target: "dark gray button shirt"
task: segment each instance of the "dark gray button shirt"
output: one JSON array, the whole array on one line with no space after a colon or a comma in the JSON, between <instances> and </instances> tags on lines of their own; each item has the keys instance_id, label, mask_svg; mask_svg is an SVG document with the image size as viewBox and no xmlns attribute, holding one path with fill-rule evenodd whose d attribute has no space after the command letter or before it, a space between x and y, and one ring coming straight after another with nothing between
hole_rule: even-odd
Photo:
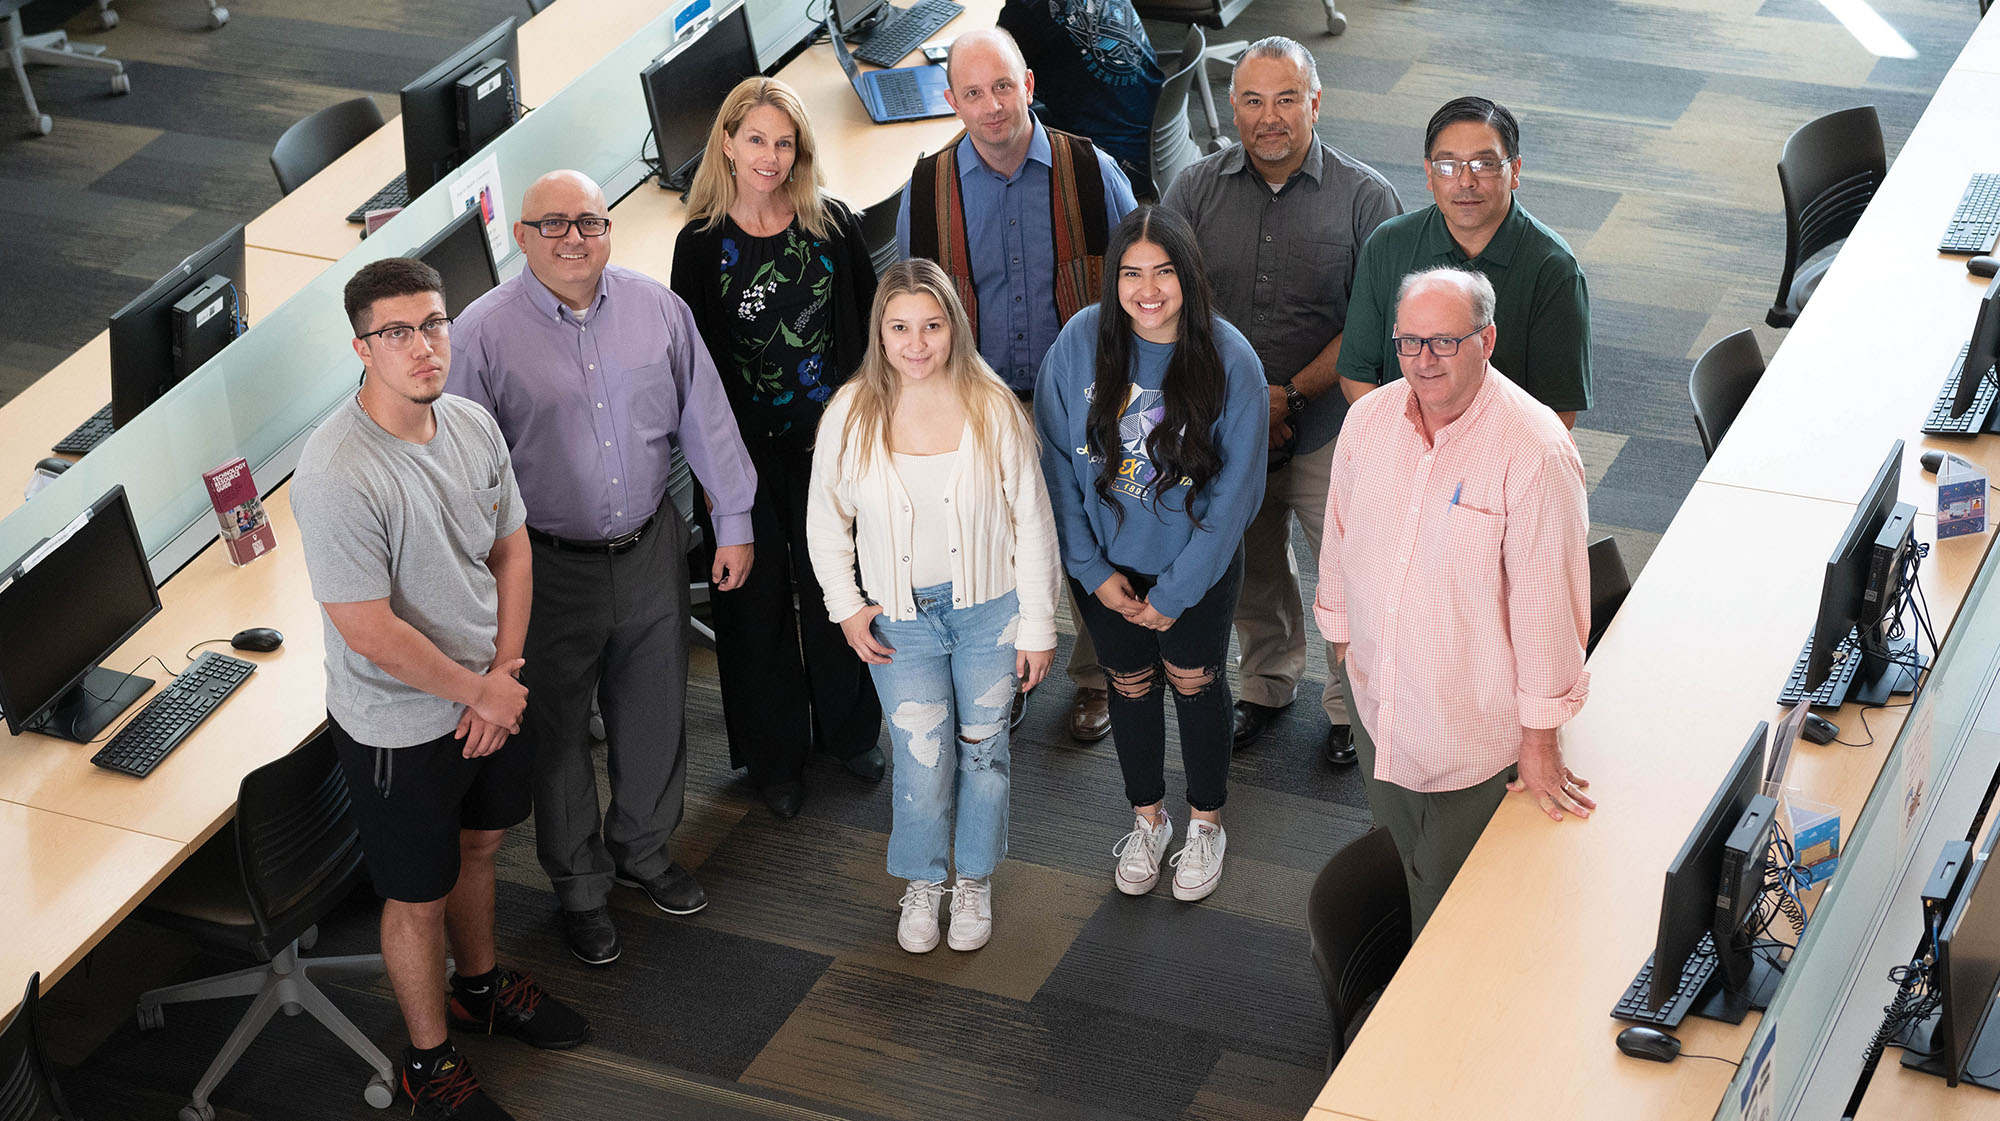
<instances>
[{"instance_id":1,"label":"dark gray button shirt","mask_svg":"<svg viewBox=\"0 0 2000 1121\"><path fill-rule=\"evenodd\" d=\"M1182 170L1161 201L1190 220L1201 247L1218 312L1243 331L1262 361L1268 383L1278 386L1289 380L1343 331L1360 249L1376 226L1404 209L1395 190L1378 172L1321 141L1310 147L1302 168L1274 193L1236 144ZM1337 385L1314 398L1294 421L1296 453L1312 452L1334 438L1346 411L1346 400Z\"/></svg>"}]
</instances>

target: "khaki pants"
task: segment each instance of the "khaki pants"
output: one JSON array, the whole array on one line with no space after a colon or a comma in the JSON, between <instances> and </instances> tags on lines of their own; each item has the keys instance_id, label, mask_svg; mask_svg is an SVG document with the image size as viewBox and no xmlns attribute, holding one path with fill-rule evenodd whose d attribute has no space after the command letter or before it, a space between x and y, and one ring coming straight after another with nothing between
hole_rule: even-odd
<instances>
[{"instance_id":1,"label":"khaki pants","mask_svg":"<svg viewBox=\"0 0 2000 1121\"><path fill-rule=\"evenodd\" d=\"M1291 519L1296 517L1309 543L1316 570L1322 543L1331 464L1336 441L1330 440L1319 449L1300 455L1267 476L1264 501L1245 534L1245 578L1234 622L1240 648L1238 697L1273 708L1291 704L1306 665L1308 616L1304 608L1291 541ZM1334 668L1330 643L1321 705L1330 724L1350 724L1348 705Z\"/></svg>"},{"instance_id":2,"label":"khaki pants","mask_svg":"<svg viewBox=\"0 0 2000 1121\"><path fill-rule=\"evenodd\" d=\"M1083 613L1074 590L1077 585L1073 581L1065 579L1062 583L1070 590L1071 616L1075 624L1076 634L1074 646L1068 662L1068 674L1077 689L1095 689L1104 692L1107 688L1106 679L1098 660L1094 642L1088 628L1083 623Z\"/></svg>"}]
</instances>

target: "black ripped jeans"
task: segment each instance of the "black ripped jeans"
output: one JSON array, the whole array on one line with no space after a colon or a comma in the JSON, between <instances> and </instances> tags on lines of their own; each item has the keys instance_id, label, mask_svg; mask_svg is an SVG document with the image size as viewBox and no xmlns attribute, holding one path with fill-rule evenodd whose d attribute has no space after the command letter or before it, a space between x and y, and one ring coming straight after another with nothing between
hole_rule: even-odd
<instances>
[{"instance_id":1,"label":"black ripped jeans","mask_svg":"<svg viewBox=\"0 0 2000 1121\"><path fill-rule=\"evenodd\" d=\"M1239 550L1219 580L1164 633L1130 623L1072 578L1078 603L1108 679L1110 722L1129 801L1137 808L1163 801L1166 792L1164 691L1173 690L1190 806L1204 812L1219 810L1226 800L1231 747L1232 698L1227 680L1226 653L1243 574L1243 553ZM1141 599L1153 588L1155 577L1120 569Z\"/></svg>"}]
</instances>

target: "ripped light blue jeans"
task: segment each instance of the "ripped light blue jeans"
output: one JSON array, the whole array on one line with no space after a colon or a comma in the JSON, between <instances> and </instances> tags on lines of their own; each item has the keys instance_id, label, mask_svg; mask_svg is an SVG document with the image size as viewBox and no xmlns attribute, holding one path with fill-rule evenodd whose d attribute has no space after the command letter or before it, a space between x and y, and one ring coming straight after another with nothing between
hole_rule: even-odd
<instances>
[{"instance_id":1,"label":"ripped light blue jeans","mask_svg":"<svg viewBox=\"0 0 2000 1121\"><path fill-rule=\"evenodd\" d=\"M951 865L964 877L988 877L1006 854L1010 787L1009 714L1017 684L1015 639L1019 613L1014 591L976 606L955 607L950 583L914 590L917 618L900 622L879 614L872 623L874 636L894 651L888 664L869 666L889 725L894 754L892 827L887 856L888 872L899 879L945 881Z\"/></svg>"}]
</instances>

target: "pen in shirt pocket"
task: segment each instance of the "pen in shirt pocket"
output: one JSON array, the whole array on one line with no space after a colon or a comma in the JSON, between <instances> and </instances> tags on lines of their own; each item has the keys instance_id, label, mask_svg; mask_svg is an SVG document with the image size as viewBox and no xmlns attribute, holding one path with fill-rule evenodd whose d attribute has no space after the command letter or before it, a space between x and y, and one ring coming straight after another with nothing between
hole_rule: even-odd
<instances>
[{"instance_id":1,"label":"pen in shirt pocket","mask_svg":"<svg viewBox=\"0 0 2000 1121\"><path fill-rule=\"evenodd\" d=\"M1455 506L1459 505L1464 485L1462 479L1455 487L1454 492L1450 501L1450 505Z\"/></svg>"}]
</instances>

